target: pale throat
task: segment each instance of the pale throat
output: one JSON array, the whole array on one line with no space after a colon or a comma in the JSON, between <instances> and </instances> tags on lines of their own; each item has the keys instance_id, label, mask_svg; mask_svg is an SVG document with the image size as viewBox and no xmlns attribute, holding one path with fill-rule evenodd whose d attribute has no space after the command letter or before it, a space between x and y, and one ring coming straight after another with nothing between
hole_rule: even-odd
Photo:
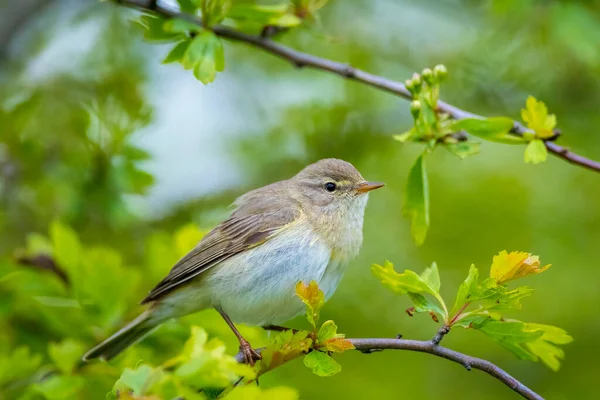
<instances>
[{"instance_id":1,"label":"pale throat","mask_svg":"<svg viewBox=\"0 0 600 400\"><path fill-rule=\"evenodd\" d=\"M326 210L321 217L326 221L325 227L320 234L321 238L328 244L332 251L332 260L343 263L347 263L351 260L356 257L362 244L363 236L363 222L365 209L368 199L368 195L366 194L357 198L353 198L345 201L341 204Z\"/></svg>"}]
</instances>

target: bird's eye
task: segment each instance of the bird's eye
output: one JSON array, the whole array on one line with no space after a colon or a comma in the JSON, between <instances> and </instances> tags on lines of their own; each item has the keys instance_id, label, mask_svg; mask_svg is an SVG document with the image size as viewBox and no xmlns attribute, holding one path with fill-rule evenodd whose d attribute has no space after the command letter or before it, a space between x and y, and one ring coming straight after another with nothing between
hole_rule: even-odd
<instances>
[{"instance_id":1,"label":"bird's eye","mask_svg":"<svg viewBox=\"0 0 600 400\"><path fill-rule=\"evenodd\" d=\"M329 192L333 192L335 191L337 187L335 183L331 182L327 182L325 185L325 189Z\"/></svg>"}]
</instances>

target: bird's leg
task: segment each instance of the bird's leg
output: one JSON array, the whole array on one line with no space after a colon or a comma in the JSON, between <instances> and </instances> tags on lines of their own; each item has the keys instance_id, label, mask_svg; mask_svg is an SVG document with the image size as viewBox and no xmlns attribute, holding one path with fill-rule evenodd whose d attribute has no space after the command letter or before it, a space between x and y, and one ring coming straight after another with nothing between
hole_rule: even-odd
<instances>
[{"instance_id":1,"label":"bird's leg","mask_svg":"<svg viewBox=\"0 0 600 400\"><path fill-rule=\"evenodd\" d=\"M260 354L253 349L250 344L241 334L237 329L234 324L229 317L219 305L216 309L220 314L236 336L240 344L240 350L244 356L245 362L253 366L254 366L255 362L256 361L261 359Z\"/></svg>"}]
</instances>

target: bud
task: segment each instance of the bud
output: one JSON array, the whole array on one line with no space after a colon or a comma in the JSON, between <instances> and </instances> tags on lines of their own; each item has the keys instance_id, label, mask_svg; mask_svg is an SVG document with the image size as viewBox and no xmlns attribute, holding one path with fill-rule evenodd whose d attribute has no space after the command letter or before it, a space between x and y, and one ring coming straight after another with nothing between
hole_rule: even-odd
<instances>
[{"instance_id":1,"label":"bud","mask_svg":"<svg viewBox=\"0 0 600 400\"><path fill-rule=\"evenodd\" d=\"M422 86L422 82L420 74L414 73L411 78L404 82L406 87L411 93L414 97L420 93Z\"/></svg>"},{"instance_id":2,"label":"bud","mask_svg":"<svg viewBox=\"0 0 600 400\"><path fill-rule=\"evenodd\" d=\"M531 141L536 138L536 136L534 132L525 131L523 134L523 139L527 142Z\"/></svg>"},{"instance_id":3,"label":"bud","mask_svg":"<svg viewBox=\"0 0 600 400\"><path fill-rule=\"evenodd\" d=\"M437 79L438 83L440 83L446 78L447 74L447 69L444 65L440 64L436 66L435 65L433 72L435 78Z\"/></svg>"},{"instance_id":4,"label":"bud","mask_svg":"<svg viewBox=\"0 0 600 400\"><path fill-rule=\"evenodd\" d=\"M412 94L414 95L414 81L411 79L409 79L405 81L405 86L408 91Z\"/></svg>"},{"instance_id":5,"label":"bud","mask_svg":"<svg viewBox=\"0 0 600 400\"><path fill-rule=\"evenodd\" d=\"M425 81L426 82L430 85L434 84L433 83L433 71L429 68L425 68L422 72L422 76Z\"/></svg>"},{"instance_id":6,"label":"bud","mask_svg":"<svg viewBox=\"0 0 600 400\"><path fill-rule=\"evenodd\" d=\"M415 120L419 116L421 109L422 106L420 101L419 100L415 100L411 102L410 109L412 115Z\"/></svg>"}]
</instances>

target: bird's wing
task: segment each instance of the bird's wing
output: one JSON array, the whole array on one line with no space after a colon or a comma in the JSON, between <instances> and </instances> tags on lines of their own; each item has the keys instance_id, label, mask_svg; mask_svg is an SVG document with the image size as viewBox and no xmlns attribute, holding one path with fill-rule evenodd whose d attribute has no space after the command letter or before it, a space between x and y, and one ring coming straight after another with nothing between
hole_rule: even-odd
<instances>
[{"instance_id":1,"label":"bird's wing","mask_svg":"<svg viewBox=\"0 0 600 400\"><path fill-rule=\"evenodd\" d=\"M216 227L202 239L196 247L180 260L176 264L169 273L140 303L144 304L156 300L168 292L222 261L246 250L260 245L291 225L300 218L302 212L299 208L283 207L275 210L258 212L242 215L235 213L228 219Z\"/></svg>"}]
</instances>

